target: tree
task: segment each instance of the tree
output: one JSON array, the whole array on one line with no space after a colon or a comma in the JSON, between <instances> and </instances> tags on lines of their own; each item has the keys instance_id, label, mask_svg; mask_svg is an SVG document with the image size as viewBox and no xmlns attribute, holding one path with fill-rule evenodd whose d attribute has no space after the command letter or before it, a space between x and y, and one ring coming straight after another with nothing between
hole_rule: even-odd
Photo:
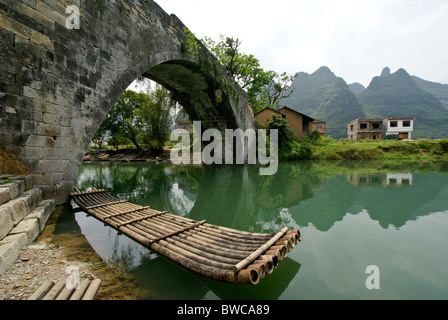
<instances>
[{"instance_id":1,"label":"tree","mask_svg":"<svg viewBox=\"0 0 448 320\"><path fill-rule=\"evenodd\" d=\"M275 109L278 107L281 99L289 96L292 92L290 85L296 76L289 76L285 73L281 74L273 71L265 71L261 66L259 61L255 56L242 53L240 49L242 42L241 40L221 35L219 41L216 42L209 38L202 40L214 54L227 72L228 76L240 85L248 94L248 101L255 113L267 107Z\"/></svg>"},{"instance_id":2,"label":"tree","mask_svg":"<svg viewBox=\"0 0 448 320\"><path fill-rule=\"evenodd\" d=\"M140 108L147 103L149 99L148 95L142 93L138 93L131 90L126 90L119 98L109 113L108 126L111 135L119 140L122 138L128 138L135 146L138 152L143 151L138 141L138 137L142 130L142 125L138 116L137 115Z\"/></svg>"},{"instance_id":3,"label":"tree","mask_svg":"<svg viewBox=\"0 0 448 320\"><path fill-rule=\"evenodd\" d=\"M292 94L294 90L291 86L292 83L297 76L297 74L293 75L289 75L286 73L281 74L276 72L270 71L269 74L271 80L267 87L264 88L261 99L270 107L276 110L280 109L280 104L281 100L287 98Z\"/></svg>"},{"instance_id":4,"label":"tree","mask_svg":"<svg viewBox=\"0 0 448 320\"><path fill-rule=\"evenodd\" d=\"M278 130L278 135L279 147L282 148L283 146L296 139L296 135L294 133L290 128L286 120L282 118L275 115L273 115L271 120L269 122L268 129L271 130Z\"/></svg>"},{"instance_id":5,"label":"tree","mask_svg":"<svg viewBox=\"0 0 448 320\"><path fill-rule=\"evenodd\" d=\"M108 121L107 120L108 116L106 116L106 118L100 125L92 140L98 145L99 152L100 151L101 151L102 144L105 142L109 133L108 125Z\"/></svg>"},{"instance_id":6,"label":"tree","mask_svg":"<svg viewBox=\"0 0 448 320\"><path fill-rule=\"evenodd\" d=\"M171 93L160 85L156 85L155 90L149 92L148 98L137 111L137 115L141 124L142 134L142 139L144 144L147 145L152 152L159 153L163 150L163 147L169 136L172 128L174 110L176 104L172 97Z\"/></svg>"}]
</instances>

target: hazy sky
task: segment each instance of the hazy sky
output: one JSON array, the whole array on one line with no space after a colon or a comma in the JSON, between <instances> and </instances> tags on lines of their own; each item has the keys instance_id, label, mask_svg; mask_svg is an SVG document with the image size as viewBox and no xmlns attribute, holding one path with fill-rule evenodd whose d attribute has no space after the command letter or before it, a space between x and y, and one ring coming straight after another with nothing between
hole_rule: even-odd
<instances>
[{"instance_id":1,"label":"hazy sky","mask_svg":"<svg viewBox=\"0 0 448 320\"><path fill-rule=\"evenodd\" d=\"M411 75L416 75L427 80L448 84L448 0L248 0L155 0L168 14L174 13L198 38L209 37L217 40L220 34L237 38L243 41L242 52L252 54L259 59L263 68L292 74L301 71L311 73L324 65L329 67L336 75L344 78L348 83L359 82L367 87L373 77L379 75L384 67L390 67L392 72L404 67Z\"/></svg>"}]
</instances>

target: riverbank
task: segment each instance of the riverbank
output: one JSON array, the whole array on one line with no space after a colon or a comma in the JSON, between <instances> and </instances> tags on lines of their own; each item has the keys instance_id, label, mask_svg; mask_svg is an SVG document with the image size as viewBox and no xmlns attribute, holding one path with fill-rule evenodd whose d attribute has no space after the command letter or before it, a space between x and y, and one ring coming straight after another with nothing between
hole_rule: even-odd
<instances>
[{"instance_id":1,"label":"riverbank","mask_svg":"<svg viewBox=\"0 0 448 320\"><path fill-rule=\"evenodd\" d=\"M322 138L315 140L304 139L292 142L282 147L279 151L279 160L284 161L307 160L336 160L340 161L349 160L409 160L422 161L426 160L437 161L448 161L448 139L442 140L406 140L402 141L394 140L364 140L356 142L344 140L334 140L331 138ZM163 161L169 160L171 148L165 147L162 155L156 157L146 152L142 152L138 153L134 150L130 149L112 150L106 150L102 151L94 150L89 151L84 158L84 161L125 162Z\"/></svg>"},{"instance_id":2,"label":"riverbank","mask_svg":"<svg viewBox=\"0 0 448 320\"><path fill-rule=\"evenodd\" d=\"M97 278L102 280L102 285L97 295L97 300L138 300L145 295L132 276L113 269L98 256L80 230L68 226L73 225L74 216L66 214L64 206L58 206L50 218L43 232L34 242L23 248L19 257L13 266L0 276L0 300L26 300L45 280L56 281L65 279L69 276L66 272L68 266L78 267L80 272L80 280Z\"/></svg>"},{"instance_id":3,"label":"riverbank","mask_svg":"<svg viewBox=\"0 0 448 320\"><path fill-rule=\"evenodd\" d=\"M153 155L147 151L138 152L134 149L130 149L126 148L115 150L103 150L99 151L95 149L92 149L87 152L83 160L86 161L100 161L109 162L107 161L116 162L144 162L151 161L168 160L170 155L170 148L166 147L161 155L157 156Z\"/></svg>"},{"instance_id":4,"label":"riverbank","mask_svg":"<svg viewBox=\"0 0 448 320\"><path fill-rule=\"evenodd\" d=\"M351 142L346 140L336 141L331 139L323 138L308 144L311 151L310 156L308 160L397 160L401 159L406 160L439 160L448 161L448 140L406 140L402 141L392 140L364 140L357 142Z\"/></svg>"}]
</instances>

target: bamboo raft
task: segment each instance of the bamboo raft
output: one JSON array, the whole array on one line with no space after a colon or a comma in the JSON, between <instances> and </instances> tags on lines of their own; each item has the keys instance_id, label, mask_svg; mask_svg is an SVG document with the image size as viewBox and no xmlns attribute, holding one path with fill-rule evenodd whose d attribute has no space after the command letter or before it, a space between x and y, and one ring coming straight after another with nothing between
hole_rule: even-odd
<instances>
[{"instance_id":1,"label":"bamboo raft","mask_svg":"<svg viewBox=\"0 0 448 320\"><path fill-rule=\"evenodd\" d=\"M96 190L81 192L75 188L76 192L71 193L71 197L82 210L122 233L133 239L142 245L201 275L217 280L236 284L257 285L267 274L271 274L281 260L285 258L290 250L302 240L299 230L289 230L285 227L278 233L267 234L246 232L209 224L204 220L199 222L191 219L170 214L165 211L159 211L120 200L110 195L104 190Z\"/></svg>"}]
</instances>

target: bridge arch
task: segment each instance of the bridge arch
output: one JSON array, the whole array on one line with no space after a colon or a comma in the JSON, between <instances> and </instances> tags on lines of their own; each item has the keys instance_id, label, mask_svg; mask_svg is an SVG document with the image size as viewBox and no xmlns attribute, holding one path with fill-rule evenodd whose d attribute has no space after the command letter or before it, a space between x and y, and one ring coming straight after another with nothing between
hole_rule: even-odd
<instances>
[{"instance_id":1,"label":"bridge arch","mask_svg":"<svg viewBox=\"0 0 448 320\"><path fill-rule=\"evenodd\" d=\"M104 118L123 91L138 77L143 76L160 83L173 93L193 120L203 121L203 129L214 128L221 130L240 128L244 130L253 127L253 114L248 105L246 93L234 83L229 82L215 64L216 60L207 49L202 46L196 55L190 55L181 49L186 40L183 23L174 15L169 15L152 0L73 0L61 1L39 0L0 0L0 37L3 43L0 52L0 158L0 173L33 173L36 183L42 186L45 196L55 198L61 203L67 200L68 193L72 191L79 167L93 136ZM67 8L75 4L80 10L79 29L67 29L66 22L71 15Z\"/></svg>"}]
</instances>

